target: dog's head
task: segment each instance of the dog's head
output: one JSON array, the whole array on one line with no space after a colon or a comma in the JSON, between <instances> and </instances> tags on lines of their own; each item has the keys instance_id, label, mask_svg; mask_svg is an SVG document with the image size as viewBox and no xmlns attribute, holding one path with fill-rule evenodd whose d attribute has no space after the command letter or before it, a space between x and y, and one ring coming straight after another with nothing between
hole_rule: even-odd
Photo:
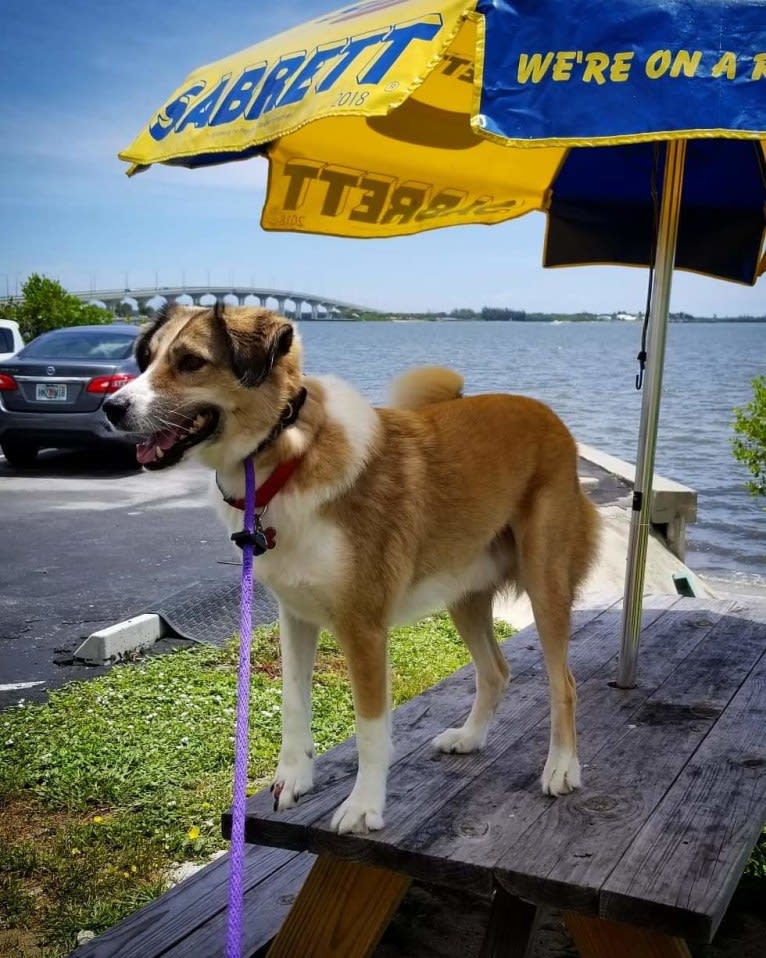
<instances>
[{"instance_id":1,"label":"dog's head","mask_svg":"<svg viewBox=\"0 0 766 958\"><path fill-rule=\"evenodd\" d=\"M116 428L141 437L136 456L147 469L160 469L177 463L193 450L213 467L248 455L278 422L283 408L301 387L301 349L295 329L285 318L259 307L224 307L220 303L214 308L173 307L161 312L136 341L136 359L142 374L107 399L104 405L106 415Z\"/></svg>"}]
</instances>

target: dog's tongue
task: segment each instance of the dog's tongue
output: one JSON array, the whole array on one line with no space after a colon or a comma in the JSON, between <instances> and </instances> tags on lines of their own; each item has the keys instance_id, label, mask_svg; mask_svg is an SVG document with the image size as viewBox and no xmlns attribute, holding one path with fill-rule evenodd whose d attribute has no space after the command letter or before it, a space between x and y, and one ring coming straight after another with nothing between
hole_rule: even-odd
<instances>
[{"instance_id":1,"label":"dog's tongue","mask_svg":"<svg viewBox=\"0 0 766 958\"><path fill-rule=\"evenodd\" d=\"M156 460L158 450L164 451L172 447L179 437L179 432L172 428L153 434L148 439L136 445L136 453L137 461L141 464L145 464Z\"/></svg>"}]
</instances>

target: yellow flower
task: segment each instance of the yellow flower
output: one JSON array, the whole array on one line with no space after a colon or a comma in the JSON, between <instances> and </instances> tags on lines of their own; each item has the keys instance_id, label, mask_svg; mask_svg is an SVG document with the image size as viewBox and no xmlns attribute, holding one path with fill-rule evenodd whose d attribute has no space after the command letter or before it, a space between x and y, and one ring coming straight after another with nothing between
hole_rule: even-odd
<instances>
[{"instance_id":1,"label":"yellow flower","mask_svg":"<svg viewBox=\"0 0 766 958\"><path fill-rule=\"evenodd\" d=\"M123 874L123 877L128 878L130 877L128 872L125 871L121 874Z\"/></svg>"},{"instance_id":2,"label":"yellow flower","mask_svg":"<svg viewBox=\"0 0 766 958\"><path fill-rule=\"evenodd\" d=\"M97 815L95 815L92 820L96 824L100 824L104 822L104 820L103 816Z\"/></svg>"},{"instance_id":3,"label":"yellow flower","mask_svg":"<svg viewBox=\"0 0 766 958\"><path fill-rule=\"evenodd\" d=\"M196 826L192 826L187 833L187 837L193 841L199 838L200 834L200 829Z\"/></svg>"},{"instance_id":4,"label":"yellow flower","mask_svg":"<svg viewBox=\"0 0 766 958\"><path fill-rule=\"evenodd\" d=\"M132 864L130 871L135 874L138 871L137 866L133 865Z\"/></svg>"},{"instance_id":5,"label":"yellow flower","mask_svg":"<svg viewBox=\"0 0 766 958\"><path fill-rule=\"evenodd\" d=\"M79 848L75 847L74 846L71 850L71 855L76 856L80 854L80 852Z\"/></svg>"}]
</instances>

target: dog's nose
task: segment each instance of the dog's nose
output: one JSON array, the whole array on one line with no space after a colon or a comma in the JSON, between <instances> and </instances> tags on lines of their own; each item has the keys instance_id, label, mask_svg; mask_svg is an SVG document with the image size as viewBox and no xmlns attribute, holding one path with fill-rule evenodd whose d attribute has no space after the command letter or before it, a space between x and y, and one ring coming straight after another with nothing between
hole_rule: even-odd
<instances>
[{"instance_id":1,"label":"dog's nose","mask_svg":"<svg viewBox=\"0 0 766 958\"><path fill-rule=\"evenodd\" d=\"M110 423L115 426L119 426L124 419L129 406L129 399L116 395L106 397L103 407L106 416Z\"/></svg>"}]
</instances>

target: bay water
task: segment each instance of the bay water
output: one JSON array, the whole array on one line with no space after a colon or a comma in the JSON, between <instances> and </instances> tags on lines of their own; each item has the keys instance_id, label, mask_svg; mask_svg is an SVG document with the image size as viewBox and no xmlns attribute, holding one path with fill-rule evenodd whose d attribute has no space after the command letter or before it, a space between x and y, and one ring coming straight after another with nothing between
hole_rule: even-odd
<instances>
[{"instance_id":1,"label":"bay water","mask_svg":"<svg viewBox=\"0 0 766 958\"><path fill-rule=\"evenodd\" d=\"M390 381L409 366L427 364L455 367L466 379L465 393L505 391L532 396L549 404L570 428L577 439L633 463L636 458L641 396L634 386L641 333L639 322L547 323L477 322L379 322L305 321L299 325L305 348L305 366L309 373L333 373L351 382L375 403L385 404ZM731 454L733 409L750 401L752 377L766 374L766 324L730 323L674 324L669 327L655 471L694 488L698 494L698 519L689 529L687 563L700 574L746 585L766 586L766 502L753 499L745 488L748 472Z\"/></svg>"}]
</instances>

